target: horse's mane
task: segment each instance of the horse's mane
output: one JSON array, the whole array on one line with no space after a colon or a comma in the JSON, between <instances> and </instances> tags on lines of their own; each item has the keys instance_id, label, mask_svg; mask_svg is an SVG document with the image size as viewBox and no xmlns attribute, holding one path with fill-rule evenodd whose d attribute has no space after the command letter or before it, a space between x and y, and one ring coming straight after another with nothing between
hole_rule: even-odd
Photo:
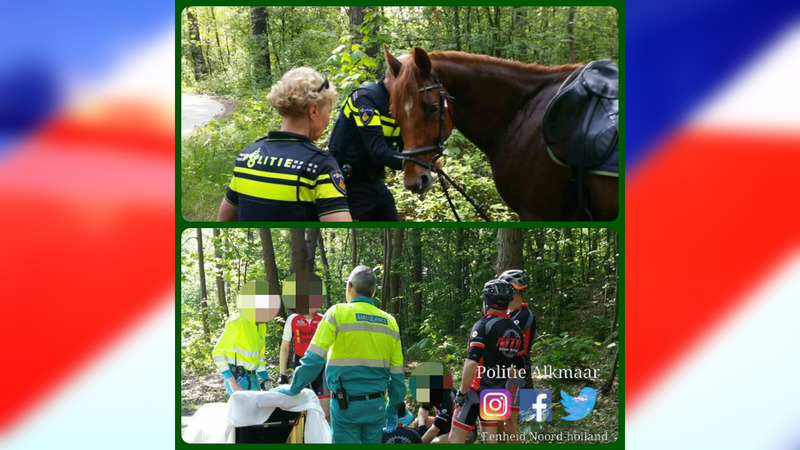
<instances>
[{"instance_id":1,"label":"horse's mane","mask_svg":"<svg viewBox=\"0 0 800 450\"><path fill-rule=\"evenodd\" d=\"M504 59L487 55L475 54L457 51L439 51L429 53L430 59L434 61L438 60L449 61L460 63L498 66L535 73L551 73L567 71L571 71L577 68L584 64L569 64L549 66L536 63L525 63L517 61Z\"/></svg>"},{"instance_id":2,"label":"horse's mane","mask_svg":"<svg viewBox=\"0 0 800 450\"><path fill-rule=\"evenodd\" d=\"M438 51L427 53L432 61L450 61L458 64L491 66L507 68L516 71L526 71L532 74L546 74L566 72L571 72L583 64L570 64L549 66L536 63L526 63L484 55L455 51ZM418 103L419 87L417 80L417 67L413 57L413 49L404 64L394 83L405 88L393 90L391 105L391 112L394 117L399 117L401 105L406 105L410 101L414 104Z\"/></svg>"}]
</instances>

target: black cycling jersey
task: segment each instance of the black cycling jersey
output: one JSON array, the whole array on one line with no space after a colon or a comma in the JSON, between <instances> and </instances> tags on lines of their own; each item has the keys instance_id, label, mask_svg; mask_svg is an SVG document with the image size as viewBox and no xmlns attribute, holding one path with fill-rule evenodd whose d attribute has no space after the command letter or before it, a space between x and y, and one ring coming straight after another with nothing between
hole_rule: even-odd
<instances>
[{"instance_id":1,"label":"black cycling jersey","mask_svg":"<svg viewBox=\"0 0 800 450\"><path fill-rule=\"evenodd\" d=\"M523 333L524 338L524 342L521 355L525 356L526 361L530 359L530 352L535 334L536 326L535 318L529 308L527 303L524 303L518 308L508 313L513 322L520 328Z\"/></svg>"},{"instance_id":2,"label":"black cycling jersey","mask_svg":"<svg viewBox=\"0 0 800 450\"><path fill-rule=\"evenodd\" d=\"M390 115L389 107L390 103L389 94L382 80L376 83L365 85L354 90L346 100L332 130L328 147L342 168L348 165L352 168L352 173L345 173L348 183L352 179L358 181L381 179L385 177L385 166L398 170L403 168L402 160L395 158L394 155L403 148L399 125Z\"/></svg>"},{"instance_id":3,"label":"black cycling jersey","mask_svg":"<svg viewBox=\"0 0 800 450\"><path fill-rule=\"evenodd\" d=\"M290 132L270 131L268 135L252 144L239 154L236 160L233 176L225 196L228 202L238 207L238 221L316 221L323 215L348 210L345 182L338 165L332 155L317 148L308 137Z\"/></svg>"},{"instance_id":4,"label":"black cycling jersey","mask_svg":"<svg viewBox=\"0 0 800 450\"><path fill-rule=\"evenodd\" d=\"M524 339L522 332L518 326L514 324L507 314L498 312L491 312L476 322L471 331L466 358L478 362L479 366L486 368L486 374L480 377L480 371L477 371L469 387L476 391L483 389L503 389L509 376L504 376L513 365L522 368L522 358L520 354Z\"/></svg>"}]
</instances>

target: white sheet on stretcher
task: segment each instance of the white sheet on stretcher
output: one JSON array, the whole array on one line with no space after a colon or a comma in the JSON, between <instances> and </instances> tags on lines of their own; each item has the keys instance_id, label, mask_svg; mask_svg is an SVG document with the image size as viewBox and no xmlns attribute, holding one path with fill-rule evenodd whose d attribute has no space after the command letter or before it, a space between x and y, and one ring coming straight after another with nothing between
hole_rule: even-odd
<instances>
[{"instance_id":1,"label":"white sheet on stretcher","mask_svg":"<svg viewBox=\"0 0 800 450\"><path fill-rule=\"evenodd\" d=\"M233 394L226 404L218 403L206 404L200 407L193 417L183 435L185 441L191 443L201 442L210 443L218 443L233 442L234 428L261 424L265 422L276 408L294 412L307 411L305 420L304 443L332 443L331 430L325 418L324 412L315 393L309 389L304 389L298 396L290 396L269 391L240 391Z\"/></svg>"}]
</instances>

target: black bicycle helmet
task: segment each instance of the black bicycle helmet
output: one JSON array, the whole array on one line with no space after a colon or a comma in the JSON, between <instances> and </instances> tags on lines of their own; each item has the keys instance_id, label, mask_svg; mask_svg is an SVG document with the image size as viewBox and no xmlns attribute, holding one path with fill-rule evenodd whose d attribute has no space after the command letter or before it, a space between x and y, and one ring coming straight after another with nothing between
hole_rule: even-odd
<instances>
[{"instance_id":1,"label":"black bicycle helmet","mask_svg":"<svg viewBox=\"0 0 800 450\"><path fill-rule=\"evenodd\" d=\"M482 297L483 301L488 308L503 310L507 309L508 305L511 301L513 296L513 288L509 283L503 280L490 280L483 286Z\"/></svg>"},{"instance_id":2,"label":"black bicycle helmet","mask_svg":"<svg viewBox=\"0 0 800 450\"><path fill-rule=\"evenodd\" d=\"M507 282L516 290L522 290L528 287L528 278L526 274L523 270L507 270L501 274L498 278L498 280L502 280Z\"/></svg>"}]
</instances>

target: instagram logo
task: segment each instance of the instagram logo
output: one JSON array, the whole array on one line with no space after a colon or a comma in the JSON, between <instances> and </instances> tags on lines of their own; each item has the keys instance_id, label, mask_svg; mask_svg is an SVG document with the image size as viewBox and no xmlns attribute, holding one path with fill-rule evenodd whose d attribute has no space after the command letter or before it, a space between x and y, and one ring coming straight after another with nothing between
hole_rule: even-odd
<instances>
[{"instance_id":1,"label":"instagram logo","mask_svg":"<svg viewBox=\"0 0 800 450\"><path fill-rule=\"evenodd\" d=\"M509 391L504 389L486 389L481 391L480 396L480 406L479 411L481 419L488 421L498 421L508 419L510 416L511 395Z\"/></svg>"}]
</instances>

